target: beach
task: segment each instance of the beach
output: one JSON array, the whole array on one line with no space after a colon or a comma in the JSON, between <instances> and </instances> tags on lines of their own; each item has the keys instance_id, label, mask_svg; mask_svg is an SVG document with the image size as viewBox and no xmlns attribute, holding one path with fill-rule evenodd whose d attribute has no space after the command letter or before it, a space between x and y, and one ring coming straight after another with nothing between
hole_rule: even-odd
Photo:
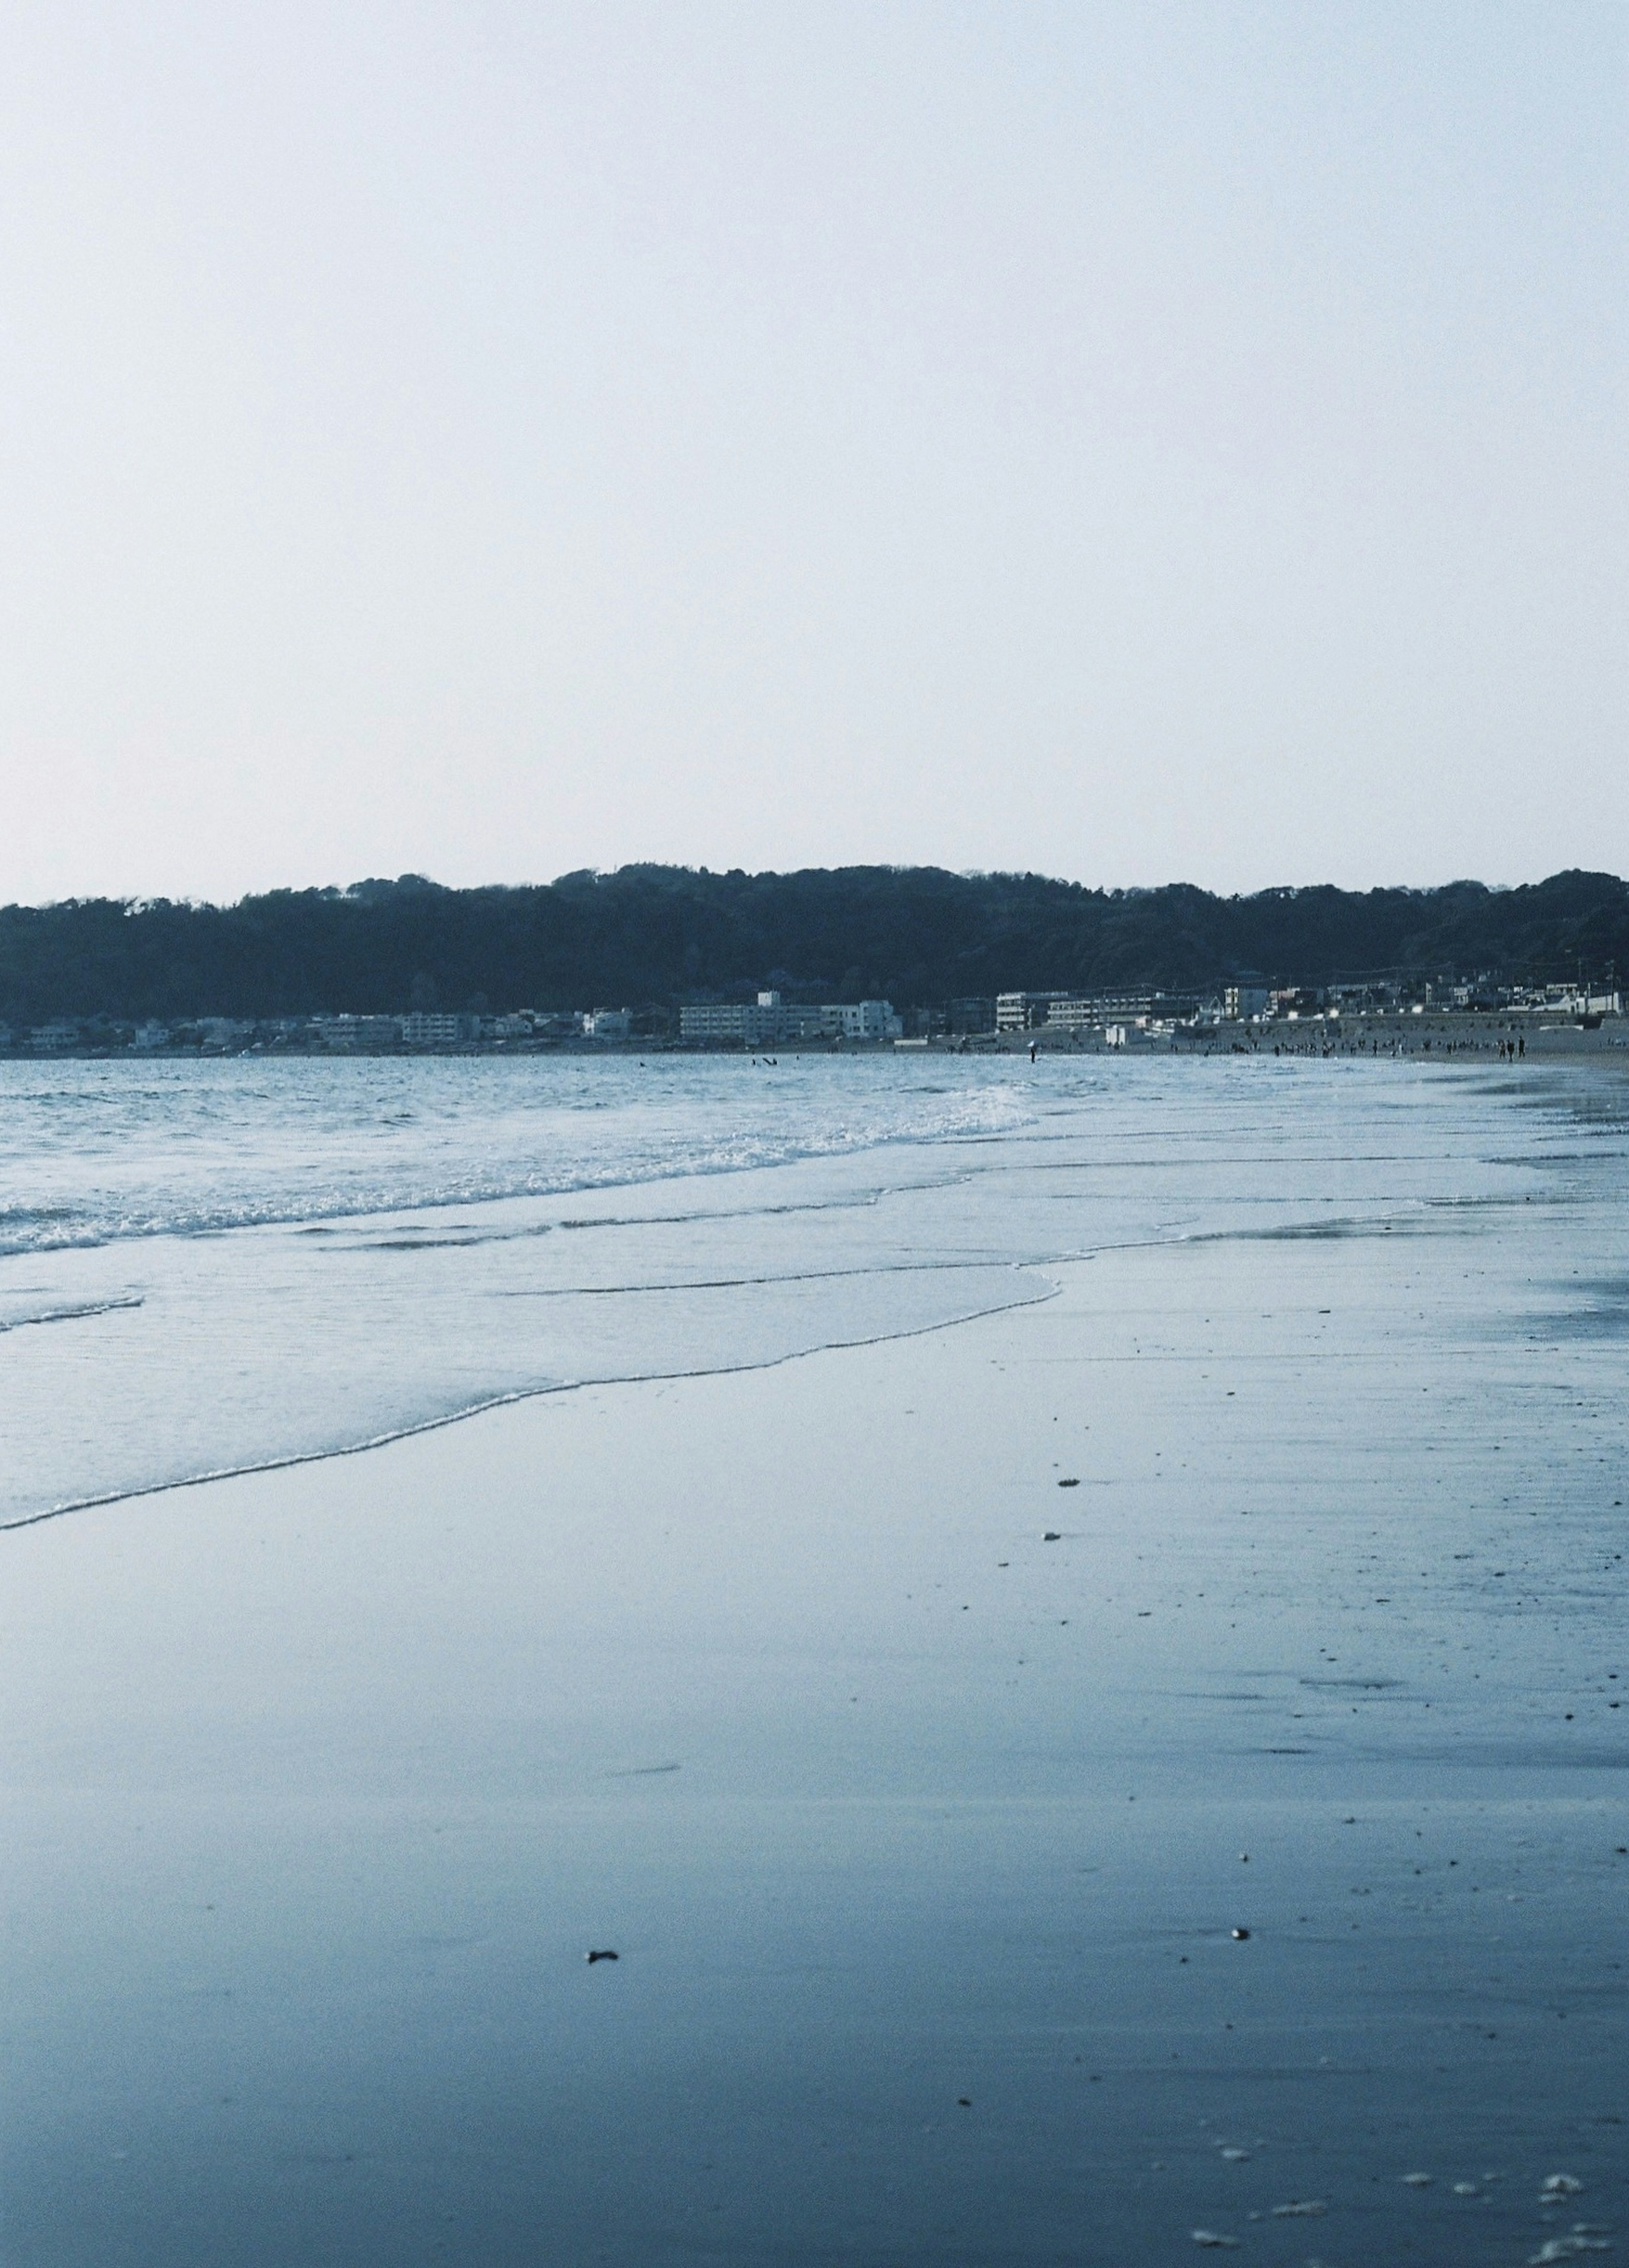
<instances>
[{"instance_id":1,"label":"beach","mask_svg":"<svg viewBox=\"0 0 1629 2268\"><path fill-rule=\"evenodd\" d=\"M9 1335L84 1435L132 1347L151 1373L129 1411L146 1425L248 1286L299 1322L225 1339L240 1371L269 1345L248 1469L207 1481L99 1442L110 1500L64 1513L67 1424L2 1536L7 1837L5 2257L18 2268L119 2262L1178 2262L1214 2249L1266 2264L1514 2263L1581 2257L1625 2228L1625 1413L1626 1088L1613 1065L1551 1066L1530 1078L1353 1063L1091 1067L951 1124L638 1185L259 1220L195 1240L33 1248L16 1280L145 1300L91 1319L91 1387L77 1387L68 1327ZM334 1387L311 1440L272 1407L277 1365L297 1406L303 1349ZM600 1316L593 1365L519 1340L547 1312ZM328 1276L304 1256L340 1239L359 1247ZM224 1462L200 1416L196 1470Z\"/></svg>"}]
</instances>

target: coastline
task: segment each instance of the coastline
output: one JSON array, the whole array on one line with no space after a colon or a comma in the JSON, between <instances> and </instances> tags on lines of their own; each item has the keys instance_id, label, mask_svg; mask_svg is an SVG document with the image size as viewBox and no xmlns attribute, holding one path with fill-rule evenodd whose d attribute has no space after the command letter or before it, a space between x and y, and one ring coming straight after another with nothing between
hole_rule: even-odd
<instances>
[{"instance_id":1,"label":"coastline","mask_svg":"<svg viewBox=\"0 0 1629 2268\"><path fill-rule=\"evenodd\" d=\"M1610 1953L1622 1883L1622 1566L1620 1341L1574 1327L1578 1296L1532 1289L1555 1219L1508 1207L1485 1219L1168 1243L1046 1265L1058 1296L994 1316L708 1378L588 1386L349 1457L158 1495L7 1537L11 1844L9 2250L26 2268L96 2259L409 2261L1186 2260L1201 2228L1261 2259L1519 2260L1580 2219L1620 2220L1623 1982ZM1586 2185L1574 2199L1537 2200L1558 2169Z\"/></svg>"},{"instance_id":2,"label":"coastline","mask_svg":"<svg viewBox=\"0 0 1629 2268\"><path fill-rule=\"evenodd\" d=\"M1629 1051L1629 1020L1611 1015L1587 1027L1574 1020L1508 1011L1493 1014L1351 1016L1326 1023L1323 1018L1178 1025L1152 1034L1129 1027L1124 1038L1110 1039L1103 1027L1059 1031L1043 1024L1024 1031L885 1039L785 1039L767 1046L739 1042L693 1042L657 1033L632 1038L588 1037L517 1042L448 1042L418 1047L314 1040L268 1048L174 1046L142 1051L81 1043L32 1052L0 1051L0 1063L34 1065L74 1062L163 1064L196 1061L449 1061L766 1059L886 1061L897 1053L1027 1055L1032 1046L1043 1053L1112 1057L1148 1052L1395 1056L1411 1060L1433 1056L1498 1059L1500 1038L1521 1039L1526 1052L1547 1057L1588 1057Z\"/></svg>"}]
</instances>

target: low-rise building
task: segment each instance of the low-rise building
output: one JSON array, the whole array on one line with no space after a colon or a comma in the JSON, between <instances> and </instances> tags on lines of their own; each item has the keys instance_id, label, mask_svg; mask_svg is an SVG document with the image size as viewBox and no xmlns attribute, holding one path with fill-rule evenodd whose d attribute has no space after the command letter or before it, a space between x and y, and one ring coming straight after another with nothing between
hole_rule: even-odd
<instances>
[{"instance_id":1,"label":"low-rise building","mask_svg":"<svg viewBox=\"0 0 1629 2268\"><path fill-rule=\"evenodd\" d=\"M1146 1024L1153 1020L1169 1023L1191 1020L1198 1012L1198 1001L1191 998L1156 992L1137 993L1121 992L1081 996L1052 994L1045 997L1046 1014L1035 1020L1047 1029L1073 1033L1105 1028L1112 1024Z\"/></svg>"},{"instance_id":2,"label":"low-rise building","mask_svg":"<svg viewBox=\"0 0 1629 2268\"><path fill-rule=\"evenodd\" d=\"M764 1048L795 1041L829 1038L880 1042L901 1035L904 1025L888 1000L871 1000L853 1004L787 1004L778 991L760 991L753 1003L691 1003L680 1007L680 1039L696 1044L730 1044Z\"/></svg>"},{"instance_id":3,"label":"low-rise building","mask_svg":"<svg viewBox=\"0 0 1629 2268\"><path fill-rule=\"evenodd\" d=\"M680 1005L680 1039L700 1044L765 1044L766 1012L752 1003L698 1003Z\"/></svg>"},{"instance_id":4,"label":"low-rise building","mask_svg":"<svg viewBox=\"0 0 1629 2268\"><path fill-rule=\"evenodd\" d=\"M950 1000L947 1005L944 1016L944 1028L954 1036L971 1036L988 1035L996 1029L996 1000L987 997L968 997Z\"/></svg>"},{"instance_id":5,"label":"low-rise building","mask_svg":"<svg viewBox=\"0 0 1629 2268\"><path fill-rule=\"evenodd\" d=\"M1016 990L1001 993L996 996L994 1027L998 1033L1018 1032L1032 1028L1045 1020L1047 1009L1053 999L1062 996L1054 993Z\"/></svg>"},{"instance_id":6,"label":"low-rise building","mask_svg":"<svg viewBox=\"0 0 1629 2268\"><path fill-rule=\"evenodd\" d=\"M1246 1020L1264 1015L1268 1005L1268 989L1264 985L1234 983L1224 988L1222 997L1222 1014L1228 1020Z\"/></svg>"},{"instance_id":7,"label":"low-rise building","mask_svg":"<svg viewBox=\"0 0 1629 2268\"><path fill-rule=\"evenodd\" d=\"M478 1020L473 1017L451 1013L415 1011L400 1019L401 1038L410 1047L452 1046L470 1042L477 1035Z\"/></svg>"},{"instance_id":8,"label":"low-rise building","mask_svg":"<svg viewBox=\"0 0 1629 2268\"><path fill-rule=\"evenodd\" d=\"M902 1035L903 1021L896 1015L889 1000L863 1000L856 1004L835 1005L824 1010L822 1013L835 1020L836 1032L843 1038L870 1041L880 1041Z\"/></svg>"}]
</instances>

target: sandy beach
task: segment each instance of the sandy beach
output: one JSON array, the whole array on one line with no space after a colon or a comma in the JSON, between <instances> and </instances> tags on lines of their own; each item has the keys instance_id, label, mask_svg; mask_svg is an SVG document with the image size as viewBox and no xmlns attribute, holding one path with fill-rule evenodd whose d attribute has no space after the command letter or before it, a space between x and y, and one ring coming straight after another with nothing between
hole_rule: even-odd
<instances>
[{"instance_id":1,"label":"sandy beach","mask_svg":"<svg viewBox=\"0 0 1629 2268\"><path fill-rule=\"evenodd\" d=\"M1178 2262L1213 2248L1266 2264L1480 2264L1574 2257L1625 2225L1625 1557L1621 1254L1557 1243L1559 1199L1130 1248L1044 1266L1031 1306L752 1370L561 1392L365 1454L110 1505L5 1536L7 2258L17 2268L126 2263Z\"/></svg>"}]
</instances>

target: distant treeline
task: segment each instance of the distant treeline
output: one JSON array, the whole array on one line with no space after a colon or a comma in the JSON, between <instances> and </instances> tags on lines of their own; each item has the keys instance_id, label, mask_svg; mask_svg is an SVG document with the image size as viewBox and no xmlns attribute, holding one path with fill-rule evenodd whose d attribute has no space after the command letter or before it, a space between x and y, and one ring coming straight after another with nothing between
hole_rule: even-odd
<instances>
[{"instance_id":1,"label":"distant treeline","mask_svg":"<svg viewBox=\"0 0 1629 2268\"><path fill-rule=\"evenodd\" d=\"M934 868L863 867L753 874L645 865L569 875L548 886L450 890L418 877L246 898L231 907L93 900L0 909L0 1020L35 1026L55 1017L170 1018L578 1006L737 997L773 985L794 1000L887 998L901 1007L1025 990L1208 991L1241 977L1290 985L1386 976L1492 974L1508 983L1545 983L1629 972L1629 886L1615 876L1569 870L1538 884L1500 892L1470 881L1427 890L1287 888L1225 898L1187 886L1107 892L1028 874L958 875Z\"/></svg>"}]
</instances>

